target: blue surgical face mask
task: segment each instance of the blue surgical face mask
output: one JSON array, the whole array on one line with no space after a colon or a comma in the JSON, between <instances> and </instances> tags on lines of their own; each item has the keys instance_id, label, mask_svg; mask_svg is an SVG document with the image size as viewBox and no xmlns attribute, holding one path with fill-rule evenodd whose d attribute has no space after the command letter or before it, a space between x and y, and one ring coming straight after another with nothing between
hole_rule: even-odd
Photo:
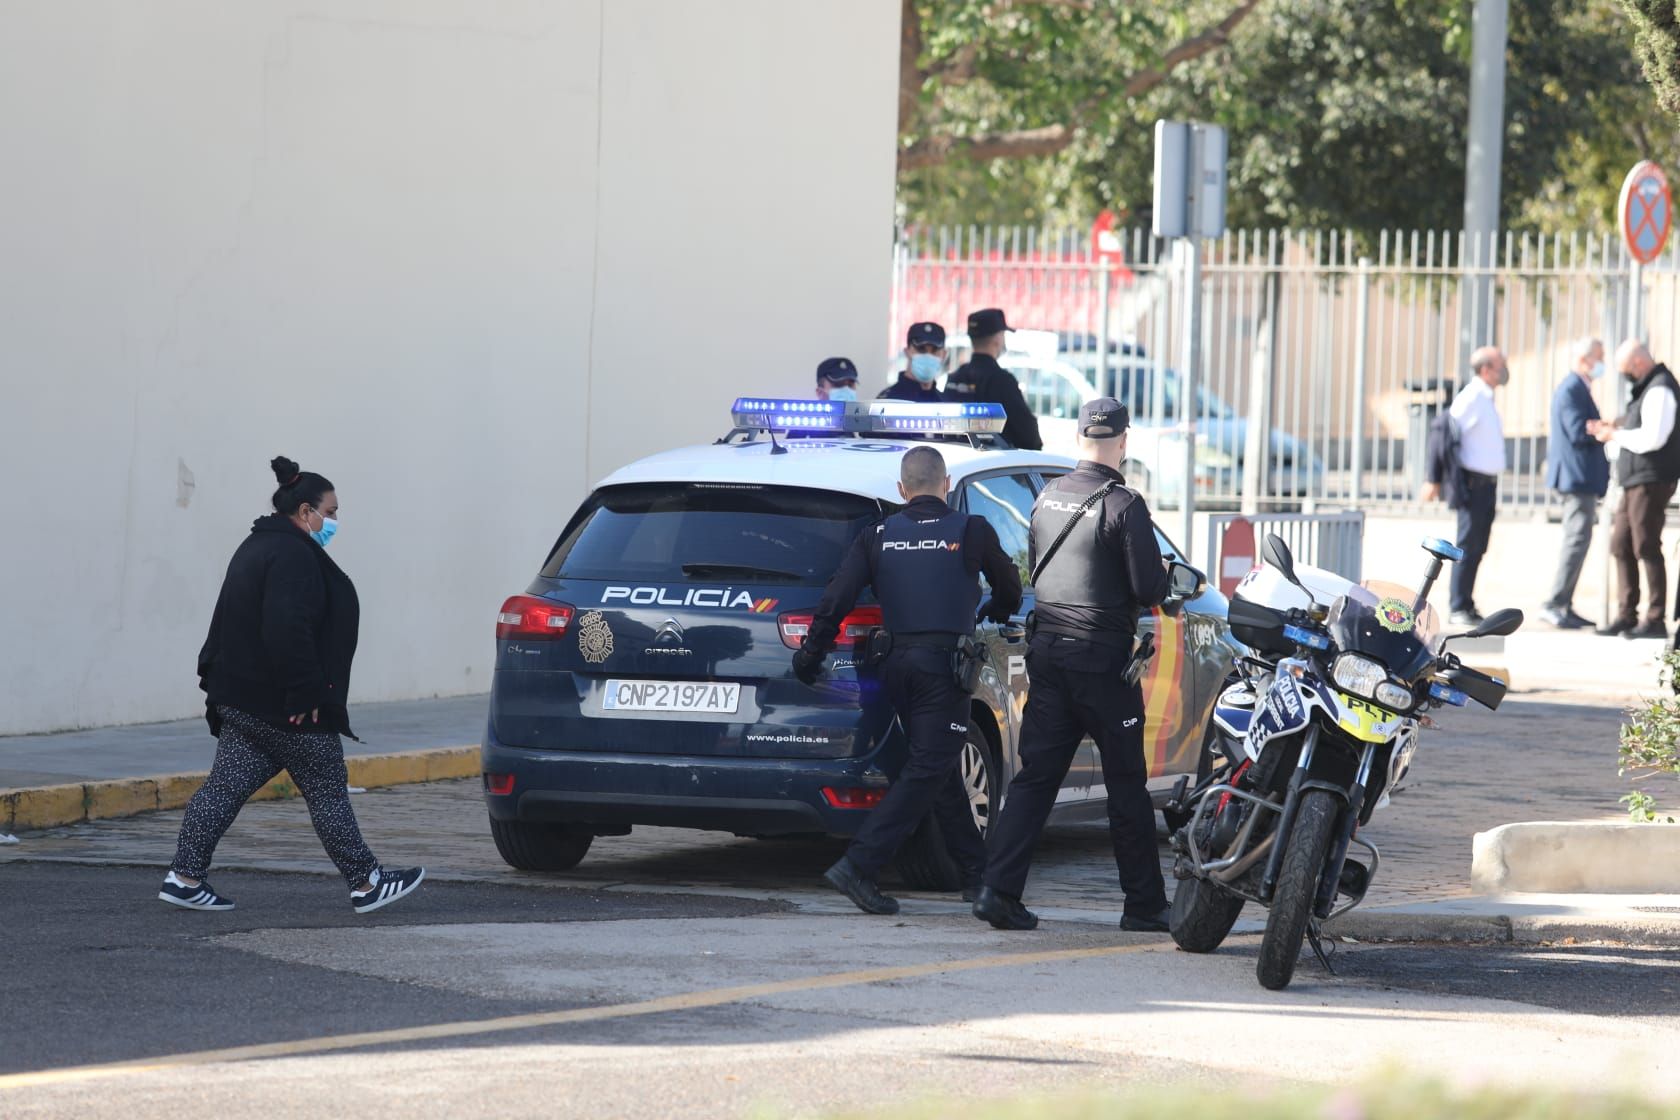
<instances>
[{"instance_id":1,"label":"blue surgical face mask","mask_svg":"<svg viewBox=\"0 0 1680 1120\"><path fill-rule=\"evenodd\" d=\"M338 523L335 518L323 517L322 529L311 531L309 535L320 545L324 547L333 539L338 529Z\"/></svg>"},{"instance_id":2,"label":"blue surgical face mask","mask_svg":"<svg viewBox=\"0 0 1680 1120\"><path fill-rule=\"evenodd\" d=\"M1591 368L1588 375L1590 379L1596 380L1602 377L1606 371L1606 363L1601 360L1595 363Z\"/></svg>"},{"instance_id":3,"label":"blue surgical face mask","mask_svg":"<svg viewBox=\"0 0 1680 1120\"><path fill-rule=\"evenodd\" d=\"M851 402L859 400L855 389L847 387L838 387L828 390L828 400L835 401Z\"/></svg>"},{"instance_id":4,"label":"blue surgical face mask","mask_svg":"<svg viewBox=\"0 0 1680 1120\"><path fill-rule=\"evenodd\" d=\"M917 381L926 386L930 385L937 380L943 371L943 363L937 355L931 354L913 354L910 359L910 371Z\"/></svg>"}]
</instances>

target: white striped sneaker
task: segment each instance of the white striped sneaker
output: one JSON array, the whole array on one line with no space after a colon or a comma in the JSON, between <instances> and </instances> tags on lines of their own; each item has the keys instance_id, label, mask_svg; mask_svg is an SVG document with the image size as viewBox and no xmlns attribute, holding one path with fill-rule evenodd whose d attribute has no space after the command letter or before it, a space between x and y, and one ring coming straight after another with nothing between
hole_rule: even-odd
<instances>
[{"instance_id":1,"label":"white striped sneaker","mask_svg":"<svg viewBox=\"0 0 1680 1120\"><path fill-rule=\"evenodd\" d=\"M388 870L377 867L369 877L370 889L364 892L352 891L351 900L353 908L359 913L369 913L398 900L416 889L424 879L424 869Z\"/></svg>"},{"instance_id":2,"label":"white striped sneaker","mask_svg":"<svg viewBox=\"0 0 1680 1120\"><path fill-rule=\"evenodd\" d=\"M187 885L172 869L166 877L158 896L163 901L182 908L205 911L228 911L235 908L234 902L216 894L207 881L201 881L196 885Z\"/></svg>"}]
</instances>

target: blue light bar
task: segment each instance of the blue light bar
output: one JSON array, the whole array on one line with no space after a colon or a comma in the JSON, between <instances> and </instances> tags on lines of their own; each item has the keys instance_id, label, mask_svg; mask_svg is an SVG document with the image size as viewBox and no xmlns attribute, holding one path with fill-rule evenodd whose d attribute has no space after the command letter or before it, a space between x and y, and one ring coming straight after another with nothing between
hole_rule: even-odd
<instances>
[{"instance_id":1,"label":"blue light bar","mask_svg":"<svg viewBox=\"0 0 1680 1120\"><path fill-rule=\"evenodd\" d=\"M1440 683L1431 683L1429 693L1431 699L1455 706L1466 706L1468 702L1468 694Z\"/></svg>"},{"instance_id":2,"label":"blue light bar","mask_svg":"<svg viewBox=\"0 0 1680 1120\"><path fill-rule=\"evenodd\" d=\"M1330 641L1328 637L1315 631L1292 625L1285 625L1283 632L1285 638L1312 649L1324 650L1330 648Z\"/></svg>"},{"instance_id":3,"label":"blue light bar","mask_svg":"<svg viewBox=\"0 0 1680 1120\"><path fill-rule=\"evenodd\" d=\"M764 398L738 398L733 406L732 417L737 428L784 431L792 430L840 432L848 430L844 424L847 401L795 400Z\"/></svg>"},{"instance_id":4,"label":"blue light bar","mask_svg":"<svg viewBox=\"0 0 1680 1120\"><path fill-rule=\"evenodd\" d=\"M930 403L891 401L852 402L767 398L738 398L732 409L733 422L738 428L780 431L800 430L876 434L954 434L1001 433L1005 423L1005 414L1001 404L952 402Z\"/></svg>"}]
</instances>

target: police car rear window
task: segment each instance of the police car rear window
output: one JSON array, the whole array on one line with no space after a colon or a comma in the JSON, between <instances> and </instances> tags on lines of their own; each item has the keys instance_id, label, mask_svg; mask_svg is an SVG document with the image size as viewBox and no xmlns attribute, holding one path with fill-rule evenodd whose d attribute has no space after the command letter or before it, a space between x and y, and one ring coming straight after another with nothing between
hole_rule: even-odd
<instances>
[{"instance_id":1,"label":"police car rear window","mask_svg":"<svg viewBox=\"0 0 1680 1120\"><path fill-rule=\"evenodd\" d=\"M812 489L742 485L674 484L638 484L607 488L590 497L557 544L542 572L545 577L575 579L641 579L667 583L751 580L792 585L824 585L833 574L852 539L884 513L878 503L862 497Z\"/></svg>"}]
</instances>

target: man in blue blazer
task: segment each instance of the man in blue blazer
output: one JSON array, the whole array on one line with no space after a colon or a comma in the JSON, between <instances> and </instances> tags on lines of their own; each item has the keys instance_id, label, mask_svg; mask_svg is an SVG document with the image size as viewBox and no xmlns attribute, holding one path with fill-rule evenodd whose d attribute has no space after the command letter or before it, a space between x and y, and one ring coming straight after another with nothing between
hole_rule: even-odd
<instances>
[{"instance_id":1,"label":"man in blue blazer","mask_svg":"<svg viewBox=\"0 0 1680 1120\"><path fill-rule=\"evenodd\" d=\"M1609 463L1602 444L1588 428L1601 417L1591 393L1591 383L1605 373L1604 346L1598 338L1586 337L1571 345L1572 368L1556 388L1551 405L1547 463L1547 486L1561 495L1564 508L1564 544L1551 594L1541 613L1549 622L1562 630L1589 627L1589 621L1573 611L1572 599L1591 541L1597 505L1608 491Z\"/></svg>"}]
</instances>

